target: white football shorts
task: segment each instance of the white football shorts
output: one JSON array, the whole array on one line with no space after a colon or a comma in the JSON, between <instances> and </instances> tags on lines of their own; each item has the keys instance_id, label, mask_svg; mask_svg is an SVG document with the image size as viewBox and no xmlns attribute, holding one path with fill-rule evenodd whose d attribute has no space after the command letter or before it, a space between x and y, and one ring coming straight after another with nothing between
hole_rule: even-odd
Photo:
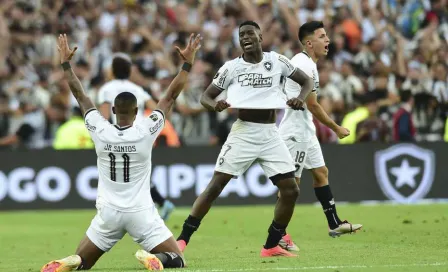
<instances>
[{"instance_id":1,"label":"white football shorts","mask_svg":"<svg viewBox=\"0 0 448 272\"><path fill-rule=\"evenodd\" d=\"M149 252L158 245L165 241L172 236L171 232L166 226L163 220L161 219L155 206L141 211L133 212L122 212L103 205L97 205L97 213L91 222L91 224L86 233L89 239L99 248L105 252L109 251L127 233L132 237L135 242L141 245L143 249Z\"/></svg>"},{"instance_id":2,"label":"white football shorts","mask_svg":"<svg viewBox=\"0 0 448 272\"><path fill-rule=\"evenodd\" d=\"M215 171L224 173L235 176L241 176L254 162L258 162L268 177L272 177L281 174L289 173L295 171L294 163L286 145L282 140L275 124L262 124L242 121L239 118L233 125L226 141L223 146L216 162Z\"/></svg>"},{"instance_id":3,"label":"white football shorts","mask_svg":"<svg viewBox=\"0 0 448 272\"><path fill-rule=\"evenodd\" d=\"M294 139L294 137L290 137L285 139L284 140L294 161L295 167L295 177L300 178L304 169L314 169L325 166L325 162L323 156L320 144L316 136L314 136L310 141L306 142L299 142Z\"/></svg>"}]
</instances>

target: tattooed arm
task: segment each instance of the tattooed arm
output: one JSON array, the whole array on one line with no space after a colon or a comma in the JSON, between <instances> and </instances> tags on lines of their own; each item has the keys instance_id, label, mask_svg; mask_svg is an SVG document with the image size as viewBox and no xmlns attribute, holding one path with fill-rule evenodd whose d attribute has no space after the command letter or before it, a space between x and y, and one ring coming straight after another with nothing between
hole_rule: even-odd
<instances>
[{"instance_id":1,"label":"tattooed arm","mask_svg":"<svg viewBox=\"0 0 448 272\"><path fill-rule=\"evenodd\" d=\"M77 76L75 74L72 68L70 68L64 71L64 75L69 85L70 89L72 93L76 99L80 107L83 114L87 111L93 108L95 108L95 106L91 100L85 93L81 83Z\"/></svg>"},{"instance_id":2,"label":"tattooed arm","mask_svg":"<svg viewBox=\"0 0 448 272\"><path fill-rule=\"evenodd\" d=\"M58 41L59 45L58 44L58 49L60 53L61 63L63 67L64 71L64 75L69 85L70 89L72 93L76 99L80 107L83 114L89 110L96 107L91 100L86 94L79 79L75 74L73 70L70 66L69 62L77 49L77 46L72 50L69 48L67 38L65 34L63 35L59 35Z\"/></svg>"}]
</instances>

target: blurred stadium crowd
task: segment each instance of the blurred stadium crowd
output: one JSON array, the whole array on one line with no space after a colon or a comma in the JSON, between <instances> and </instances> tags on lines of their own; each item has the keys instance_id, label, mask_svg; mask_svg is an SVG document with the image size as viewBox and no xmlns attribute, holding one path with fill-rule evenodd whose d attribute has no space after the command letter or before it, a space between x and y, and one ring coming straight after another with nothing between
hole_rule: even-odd
<instances>
[{"instance_id":1,"label":"blurred stadium crowd","mask_svg":"<svg viewBox=\"0 0 448 272\"><path fill-rule=\"evenodd\" d=\"M329 57L318 62L320 77L320 102L332 117L352 131L352 135L341 143L408 141L444 141L448 106L448 12L446 0L159 0L1 0L0 5L0 147L7 148L22 146L29 148L51 147L62 124L72 121L83 122L74 109L76 103L62 77L56 46L56 34L65 32L78 47L74 68L92 99L96 101L99 88L111 78L110 68L113 52L126 52L133 60L132 81L145 88L155 102L159 99L177 71L181 62L174 49L174 45L183 45L190 32L201 33L204 37L203 47L191 73L189 84L180 97L171 118L172 129L170 137L178 138L174 145L164 141L169 146L190 145L218 145L224 142L232 123L236 118L235 111L230 110L219 114L206 112L199 102L201 94L207 87L217 70L224 62L241 54L238 39L238 24L245 20L253 20L259 23L263 32L263 50L272 50L291 58L302 49L296 35L300 25L309 20L322 20L331 40ZM333 132L316 122L318 138L323 143L339 142ZM81 143L78 148L93 146Z\"/></svg>"}]
</instances>

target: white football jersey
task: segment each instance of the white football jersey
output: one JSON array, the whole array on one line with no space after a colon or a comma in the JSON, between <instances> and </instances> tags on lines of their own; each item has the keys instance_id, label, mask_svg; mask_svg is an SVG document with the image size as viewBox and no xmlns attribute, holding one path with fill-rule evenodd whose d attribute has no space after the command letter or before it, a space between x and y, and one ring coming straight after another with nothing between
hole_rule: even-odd
<instances>
[{"instance_id":1,"label":"white football jersey","mask_svg":"<svg viewBox=\"0 0 448 272\"><path fill-rule=\"evenodd\" d=\"M94 108L85 113L85 124L94 142L96 151L98 157L97 164L99 176L97 198L97 204L102 204L117 210L127 212L132 212L145 209L154 205L150 192L150 181L152 165L151 156L153 144L159 134L164 126L165 119L164 115L160 110L156 110L147 118L143 118L136 120L132 126L124 127L120 127L111 124L100 115L99 111Z\"/></svg>"},{"instance_id":2,"label":"white football jersey","mask_svg":"<svg viewBox=\"0 0 448 272\"><path fill-rule=\"evenodd\" d=\"M305 110L301 111L298 111L290 109L286 109L282 120L279 126L279 130L283 139L291 137L295 137L296 141L303 142L309 141L316 133L316 129L313 120L313 115L307 108L305 103L304 105ZM291 64L303 71L304 73L313 78L314 83L313 92L317 92L319 88L319 77L316 63L311 58L305 51L295 55L291 60ZM285 90L289 98L290 97L297 97L301 91L301 86L292 80L288 79L285 86Z\"/></svg>"},{"instance_id":3,"label":"white football jersey","mask_svg":"<svg viewBox=\"0 0 448 272\"><path fill-rule=\"evenodd\" d=\"M100 105L106 102L111 104L111 115L112 123L116 125L116 116L112 112L112 106L114 105L114 101L117 95L123 92L129 92L133 94L137 98L137 102L138 110L137 118L144 118L145 103L152 98L143 88L128 80L121 80L115 79L108 82L102 86L98 92L98 104Z\"/></svg>"},{"instance_id":4,"label":"white football jersey","mask_svg":"<svg viewBox=\"0 0 448 272\"><path fill-rule=\"evenodd\" d=\"M250 109L268 109L287 108L286 101L288 100L284 91L284 85L287 78L296 70L286 57L275 52L270 52L264 52L262 61L255 64L247 62L241 57L228 61L219 69L213 80L213 85L222 90L227 90L227 101L231 106L231 108Z\"/></svg>"}]
</instances>

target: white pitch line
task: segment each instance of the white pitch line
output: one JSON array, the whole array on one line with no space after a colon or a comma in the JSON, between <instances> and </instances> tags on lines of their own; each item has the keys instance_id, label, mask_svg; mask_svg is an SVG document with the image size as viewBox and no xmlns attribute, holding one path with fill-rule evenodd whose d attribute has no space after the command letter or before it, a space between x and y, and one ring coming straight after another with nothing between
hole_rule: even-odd
<instances>
[{"instance_id":1,"label":"white pitch line","mask_svg":"<svg viewBox=\"0 0 448 272\"><path fill-rule=\"evenodd\" d=\"M205 269L193 270L187 269L181 271L183 272L232 272L258 271L283 271L288 270L292 271L311 270L338 269L369 268L383 268L406 267L424 267L439 266L443 266L448 265L448 263L424 263L420 264L400 264L392 265L394 264L388 265L363 265L329 266L323 266L301 267L281 267L259 268L235 269L216 269L207 270Z\"/></svg>"}]
</instances>

